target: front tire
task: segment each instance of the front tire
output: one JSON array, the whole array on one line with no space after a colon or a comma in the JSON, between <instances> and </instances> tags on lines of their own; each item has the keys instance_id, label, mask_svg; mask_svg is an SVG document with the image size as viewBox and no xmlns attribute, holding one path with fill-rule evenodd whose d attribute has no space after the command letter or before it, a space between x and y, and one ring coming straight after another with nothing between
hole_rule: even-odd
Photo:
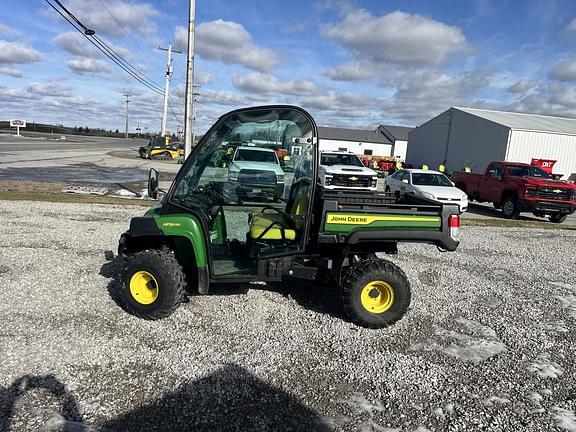
<instances>
[{"instance_id":1,"label":"front tire","mask_svg":"<svg viewBox=\"0 0 576 432\"><path fill-rule=\"evenodd\" d=\"M505 218L510 219L514 219L519 216L519 212L516 198L512 197L506 197L502 203L502 213Z\"/></svg>"},{"instance_id":2,"label":"front tire","mask_svg":"<svg viewBox=\"0 0 576 432\"><path fill-rule=\"evenodd\" d=\"M124 275L122 290L123 301L126 311L138 317L150 320L156 320L170 316L184 299L184 293L185 283L182 268L171 252L162 250L146 250L135 254L128 257Z\"/></svg>"},{"instance_id":3,"label":"front tire","mask_svg":"<svg viewBox=\"0 0 576 432\"><path fill-rule=\"evenodd\" d=\"M555 223L562 223L567 219L568 215L564 214L557 213L557 214L550 215L549 218L550 222Z\"/></svg>"},{"instance_id":4,"label":"front tire","mask_svg":"<svg viewBox=\"0 0 576 432\"><path fill-rule=\"evenodd\" d=\"M411 293L409 281L403 271L397 266L391 262L377 258L370 258L351 266L343 277L342 286L342 299L344 311L353 322L363 327L376 329L386 327L393 324L404 316L411 302Z\"/></svg>"}]
</instances>

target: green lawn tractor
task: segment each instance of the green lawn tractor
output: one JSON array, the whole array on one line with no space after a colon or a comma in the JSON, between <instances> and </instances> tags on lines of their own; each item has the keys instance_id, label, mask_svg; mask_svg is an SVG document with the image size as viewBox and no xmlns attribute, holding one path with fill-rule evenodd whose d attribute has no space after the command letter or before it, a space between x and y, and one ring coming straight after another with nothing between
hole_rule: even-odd
<instances>
[{"instance_id":1,"label":"green lawn tractor","mask_svg":"<svg viewBox=\"0 0 576 432\"><path fill-rule=\"evenodd\" d=\"M121 236L118 253L126 258L121 289L123 305L128 312L145 319L168 318L191 291L206 295L216 286L262 282L279 282L288 278L302 279L337 288L343 309L352 323L371 328L381 328L396 322L406 313L411 301L410 285L404 272L394 263L378 257L375 253L395 254L398 242L421 242L436 245L441 251L454 251L458 247L459 211L457 206L412 197L398 198L387 193L323 190L318 181L319 148L318 130L313 118L301 108L290 106L267 106L237 110L222 116L202 138L182 167L160 203L146 212L145 216L132 218L128 231ZM273 180L268 169L255 163L243 167L223 166L217 161L231 142L248 147L280 149L291 159L294 169ZM285 185L278 202L262 196L271 180ZM149 195L154 198L158 195L158 171L150 170ZM241 200L236 192L239 179L250 179L244 185Z\"/></svg>"}]
</instances>

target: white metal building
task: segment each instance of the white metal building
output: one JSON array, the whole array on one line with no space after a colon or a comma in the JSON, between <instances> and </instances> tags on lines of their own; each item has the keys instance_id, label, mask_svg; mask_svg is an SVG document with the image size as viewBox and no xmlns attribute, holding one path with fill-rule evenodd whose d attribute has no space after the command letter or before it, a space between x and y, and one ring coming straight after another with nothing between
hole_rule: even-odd
<instances>
[{"instance_id":1,"label":"white metal building","mask_svg":"<svg viewBox=\"0 0 576 432\"><path fill-rule=\"evenodd\" d=\"M360 156L390 157L393 146L393 142L391 141L378 130L374 131L341 128L325 127L318 127L319 133L319 146L321 151L347 151L355 153Z\"/></svg>"},{"instance_id":2,"label":"white metal building","mask_svg":"<svg viewBox=\"0 0 576 432\"><path fill-rule=\"evenodd\" d=\"M413 129L413 128L402 126L392 126L380 125L377 129L393 143L393 146L391 152L391 156L398 160L405 161L406 157L409 134Z\"/></svg>"},{"instance_id":3,"label":"white metal building","mask_svg":"<svg viewBox=\"0 0 576 432\"><path fill-rule=\"evenodd\" d=\"M564 174L563 179L576 175L576 119L455 107L453 107L410 132L407 153L407 161L416 166L426 164L433 168L444 162L449 170L458 170L470 163L475 172L481 172L490 161L498 160L530 163L532 158L557 160L553 172Z\"/></svg>"}]
</instances>

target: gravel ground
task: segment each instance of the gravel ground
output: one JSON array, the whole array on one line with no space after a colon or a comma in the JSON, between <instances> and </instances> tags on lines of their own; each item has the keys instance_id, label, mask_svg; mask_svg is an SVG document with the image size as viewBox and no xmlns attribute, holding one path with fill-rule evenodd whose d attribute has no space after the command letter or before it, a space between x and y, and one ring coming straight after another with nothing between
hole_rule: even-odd
<instances>
[{"instance_id":1,"label":"gravel ground","mask_svg":"<svg viewBox=\"0 0 576 432\"><path fill-rule=\"evenodd\" d=\"M116 285L117 261L107 262L105 252L116 248L118 237L127 227L129 218L143 211L140 207L0 201L0 318L0 430L138 431L143 430L255 430L419 431L576 431L576 347L573 328L576 320L576 282L574 278L576 231L467 227L458 252L442 254L430 245L401 245L399 255L391 258L403 268L412 283L413 303L408 315L390 329L366 330L346 322L330 292L297 283L193 297L170 318L156 323L139 320L125 313L109 295Z\"/></svg>"}]
</instances>

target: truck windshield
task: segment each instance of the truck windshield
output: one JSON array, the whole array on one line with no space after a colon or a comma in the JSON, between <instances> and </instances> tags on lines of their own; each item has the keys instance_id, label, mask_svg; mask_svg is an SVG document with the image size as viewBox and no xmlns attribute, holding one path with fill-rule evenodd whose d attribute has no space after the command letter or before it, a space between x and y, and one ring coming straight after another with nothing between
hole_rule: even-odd
<instances>
[{"instance_id":1,"label":"truck windshield","mask_svg":"<svg viewBox=\"0 0 576 432\"><path fill-rule=\"evenodd\" d=\"M446 176L442 174L428 173L413 173L412 176L414 185L431 186L444 186L451 187L453 186L450 180Z\"/></svg>"},{"instance_id":2,"label":"truck windshield","mask_svg":"<svg viewBox=\"0 0 576 432\"><path fill-rule=\"evenodd\" d=\"M278 164L277 157L273 151L256 150L248 149L238 149L238 150L234 159L236 161L244 161L261 162L274 163Z\"/></svg>"},{"instance_id":3,"label":"truck windshield","mask_svg":"<svg viewBox=\"0 0 576 432\"><path fill-rule=\"evenodd\" d=\"M506 165L509 175L519 177L531 177L550 178L550 175L541 169L537 167L532 166L512 165Z\"/></svg>"},{"instance_id":4,"label":"truck windshield","mask_svg":"<svg viewBox=\"0 0 576 432\"><path fill-rule=\"evenodd\" d=\"M321 164L326 166L339 165L359 166L363 166L361 162L356 155L341 154L333 153L322 153L321 160Z\"/></svg>"}]
</instances>

